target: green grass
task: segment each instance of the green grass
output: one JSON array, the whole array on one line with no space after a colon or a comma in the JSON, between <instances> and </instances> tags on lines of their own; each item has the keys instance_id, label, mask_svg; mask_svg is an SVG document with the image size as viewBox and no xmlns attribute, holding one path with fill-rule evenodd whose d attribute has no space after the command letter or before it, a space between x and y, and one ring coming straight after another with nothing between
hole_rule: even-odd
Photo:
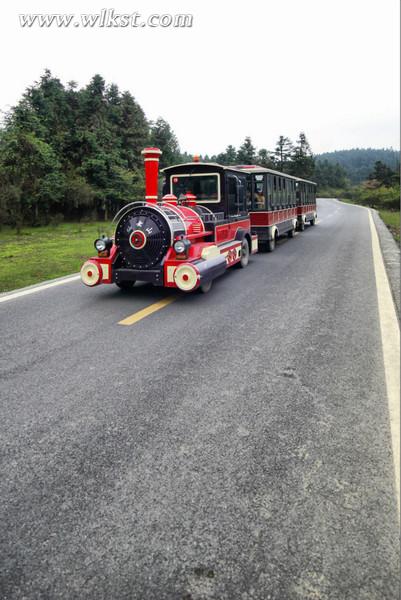
<instances>
[{"instance_id":1,"label":"green grass","mask_svg":"<svg viewBox=\"0 0 401 600\"><path fill-rule=\"evenodd\" d=\"M382 219L386 225L393 235L396 241L400 244L400 211L379 210L379 214Z\"/></svg>"},{"instance_id":2,"label":"green grass","mask_svg":"<svg viewBox=\"0 0 401 600\"><path fill-rule=\"evenodd\" d=\"M57 226L35 227L24 227L19 235L13 230L4 226L0 231L0 293L43 281L78 272L86 258L97 254L92 243L102 233L110 235L114 232L110 223L98 222L90 223L63 223Z\"/></svg>"},{"instance_id":3,"label":"green grass","mask_svg":"<svg viewBox=\"0 0 401 600\"><path fill-rule=\"evenodd\" d=\"M110 223L98 222L92 223L62 223L56 227L52 226L31 228L23 228L19 235L12 229L4 227L0 230L0 293L65 275L78 272L86 258L96 254L93 244L94 240L103 233L110 235L114 232ZM400 211L379 210L379 214L392 233L398 243L400 243Z\"/></svg>"}]
</instances>

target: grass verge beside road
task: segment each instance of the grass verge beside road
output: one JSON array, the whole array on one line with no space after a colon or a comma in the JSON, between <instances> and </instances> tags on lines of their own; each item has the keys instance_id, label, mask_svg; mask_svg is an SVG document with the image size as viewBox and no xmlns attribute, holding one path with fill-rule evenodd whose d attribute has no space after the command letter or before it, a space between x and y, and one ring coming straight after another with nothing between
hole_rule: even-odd
<instances>
[{"instance_id":1,"label":"grass verge beside road","mask_svg":"<svg viewBox=\"0 0 401 600\"><path fill-rule=\"evenodd\" d=\"M380 210L379 208L379 215L386 225L391 232L398 244L400 244L400 211Z\"/></svg>"},{"instance_id":2,"label":"grass verge beside road","mask_svg":"<svg viewBox=\"0 0 401 600\"><path fill-rule=\"evenodd\" d=\"M86 259L96 253L93 244L94 240L103 233L111 235L113 231L111 224L102 222L94 222L92 223L63 223L57 226L35 227L24 227L19 235L12 229L4 226L0 231L0 292L3 292L78 272Z\"/></svg>"},{"instance_id":3,"label":"grass verge beside road","mask_svg":"<svg viewBox=\"0 0 401 600\"><path fill-rule=\"evenodd\" d=\"M103 233L110 235L114 232L111 223L97 222L91 223L63 223L57 226L35 227L24 227L19 235L12 229L4 226L0 231L0 293L70 274L78 272L86 259L96 253L93 244L94 240ZM399 245L400 242L400 211L379 210L380 216L393 235Z\"/></svg>"}]
</instances>

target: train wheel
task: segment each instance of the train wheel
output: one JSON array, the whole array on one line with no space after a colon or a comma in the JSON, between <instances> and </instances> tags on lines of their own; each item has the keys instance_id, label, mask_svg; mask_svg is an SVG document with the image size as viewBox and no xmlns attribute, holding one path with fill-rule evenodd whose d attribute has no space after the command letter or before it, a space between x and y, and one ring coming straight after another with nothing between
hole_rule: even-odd
<instances>
[{"instance_id":1,"label":"train wheel","mask_svg":"<svg viewBox=\"0 0 401 600\"><path fill-rule=\"evenodd\" d=\"M305 227L305 223L302 221L298 224L298 228L300 231L304 231Z\"/></svg>"},{"instance_id":2,"label":"train wheel","mask_svg":"<svg viewBox=\"0 0 401 600\"><path fill-rule=\"evenodd\" d=\"M246 238L244 238L241 245L241 256L239 264L240 268L244 268L248 265L249 261L249 246L248 242Z\"/></svg>"},{"instance_id":3,"label":"train wheel","mask_svg":"<svg viewBox=\"0 0 401 600\"><path fill-rule=\"evenodd\" d=\"M310 225L313 226L316 224L316 220L315 217L311 220L310 221Z\"/></svg>"},{"instance_id":4,"label":"train wheel","mask_svg":"<svg viewBox=\"0 0 401 600\"><path fill-rule=\"evenodd\" d=\"M288 237L291 238L295 237L294 236L294 229L291 229L288 233Z\"/></svg>"},{"instance_id":5,"label":"train wheel","mask_svg":"<svg viewBox=\"0 0 401 600\"><path fill-rule=\"evenodd\" d=\"M135 284L135 280L130 280L132 281L126 281L116 282L117 288L118 286L121 290L126 291L131 290Z\"/></svg>"},{"instance_id":6,"label":"train wheel","mask_svg":"<svg viewBox=\"0 0 401 600\"><path fill-rule=\"evenodd\" d=\"M209 292L212 286L212 281L210 281L206 283L200 285L199 289L200 293L202 293L204 294Z\"/></svg>"},{"instance_id":7,"label":"train wheel","mask_svg":"<svg viewBox=\"0 0 401 600\"><path fill-rule=\"evenodd\" d=\"M276 242L276 238L275 238L271 240L268 240L267 245L267 251L269 252L273 252L275 249Z\"/></svg>"}]
</instances>

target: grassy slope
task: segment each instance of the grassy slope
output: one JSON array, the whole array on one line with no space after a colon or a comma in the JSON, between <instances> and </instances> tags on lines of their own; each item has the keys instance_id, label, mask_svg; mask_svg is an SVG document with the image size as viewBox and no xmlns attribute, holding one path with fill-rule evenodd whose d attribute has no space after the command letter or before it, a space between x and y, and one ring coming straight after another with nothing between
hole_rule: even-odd
<instances>
[{"instance_id":1,"label":"grassy slope","mask_svg":"<svg viewBox=\"0 0 401 600\"><path fill-rule=\"evenodd\" d=\"M24 228L19 236L15 231L4 227L0 232L0 292L6 291L77 272L86 258L96 253L92 243L102 233L112 234L113 230L110 224L96 222L92 223L63 223L56 227L52 226L33 228Z\"/></svg>"},{"instance_id":2,"label":"grassy slope","mask_svg":"<svg viewBox=\"0 0 401 600\"><path fill-rule=\"evenodd\" d=\"M399 245L400 243L400 211L379 210L380 216L393 235Z\"/></svg>"}]
</instances>

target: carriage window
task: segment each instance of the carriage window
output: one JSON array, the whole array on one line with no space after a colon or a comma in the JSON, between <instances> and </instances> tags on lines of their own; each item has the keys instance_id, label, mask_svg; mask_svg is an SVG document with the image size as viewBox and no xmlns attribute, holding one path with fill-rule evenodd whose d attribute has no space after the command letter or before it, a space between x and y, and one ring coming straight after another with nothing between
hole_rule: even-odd
<instances>
[{"instance_id":1,"label":"carriage window","mask_svg":"<svg viewBox=\"0 0 401 600\"><path fill-rule=\"evenodd\" d=\"M220 196L218 182L218 175L216 174L210 175L206 174L204 175L175 175L171 177L171 193L172 193L179 198L188 193L192 193L196 196L196 200L203 203L220 201Z\"/></svg>"},{"instance_id":2,"label":"carriage window","mask_svg":"<svg viewBox=\"0 0 401 600\"><path fill-rule=\"evenodd\" d=\"M254 180L254 209L261 209L265 208L266 204L265 194L264 189L264 175L255 175Z\"/></svg>"}]
</instances>

